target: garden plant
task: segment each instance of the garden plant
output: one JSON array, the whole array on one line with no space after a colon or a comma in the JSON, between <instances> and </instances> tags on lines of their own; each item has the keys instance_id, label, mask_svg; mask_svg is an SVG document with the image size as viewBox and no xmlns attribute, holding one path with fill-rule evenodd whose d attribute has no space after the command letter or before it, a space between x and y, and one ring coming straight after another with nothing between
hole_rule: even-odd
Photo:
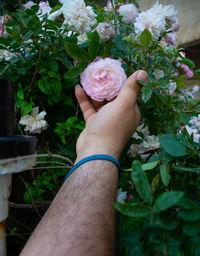
<instances>
[{"instance_id":1,"label":"garden plant","mask_svg":"<svg viewBox=\"0 0 200 256\"><path fill-rule=\"evenodd\" d=\"M60 2L19 2L15 11L11 11L5 6L1 6L0 29L0 77L12 81L15 91L16 129L23 134L34 134L38 136L38 165L32 181L24 181L27 189L23 197L26 202L39 204L52 198L62 182L76 156L75 143L80 133L84 128L84 122L74 95L74 89L77 84L81 85L91 99L105 104L116 97L128 76L138 70L145 70L148 74L148 82L137 81L143 86L138 102L142 115L141 122L124 151L120 161L122 169L115 206L118 213L117 221L118 249L120 256L143 255L196 256L200 255L200 166L200 113L199 86L187 89L184 83L185 79L199 79L200 70L195 69L195 64L185 56L184 49L179 49L176 40L176 33L179 28L176 8L172 5L162 5L158 1L148 10L141 12L137 1L111 1L102 7L94 2L84 2L84 0L60 0Z\"/></svg>"}]
</instances>

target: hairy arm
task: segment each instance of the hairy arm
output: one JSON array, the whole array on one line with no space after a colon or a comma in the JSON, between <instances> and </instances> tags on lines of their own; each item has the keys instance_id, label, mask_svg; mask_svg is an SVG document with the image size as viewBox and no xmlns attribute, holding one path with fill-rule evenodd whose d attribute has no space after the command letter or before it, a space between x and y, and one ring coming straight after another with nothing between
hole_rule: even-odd
<instances>
[{"instance_id":1,"label":"hairy arm","mask_svg":"<svg viewBox=\"0 0 200 256\"><path fill-rule=\"evenodd\" d=\"M75 170L63 185L54 200L50 207L35 230L21 254L21 256L59 256L63 255L72 256L78 256L82 255L93 256L108 256L115 255L115 213L113 205L115 200L118 180L118 171L116 166L111 162L104 160L96 160L91 162L86 163ZM78 100L86 122L86 127L80 136L77 142L77 158L76 162L88 156L95 154L108 154L119 159L122 151L125 145L130 137L136 129L140 119L140 113L136 102L137 96L140 90L140 86L136 82L136 78L145 81L148 75L142 71L138 71L130 77L124 85L117 98L113 101L103 106L101 104L89 101L81 87L76 88L76 96Z\"/></svg>"}]
</instances>

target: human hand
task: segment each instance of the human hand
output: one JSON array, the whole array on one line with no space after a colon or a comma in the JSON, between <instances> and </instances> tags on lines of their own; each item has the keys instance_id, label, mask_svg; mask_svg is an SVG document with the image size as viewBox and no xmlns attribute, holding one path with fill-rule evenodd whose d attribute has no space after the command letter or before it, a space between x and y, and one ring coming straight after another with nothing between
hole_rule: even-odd
<instances>
[{"instance_id":1,"label":"human hand","mask_svg":"<svg viewBox=\"0 0 200 256\"><path fill-rule=\"evenodd\" d=\"M85 157L96 154L107 154L119 159L122 152L126 144L138 126L141 116L136 100L142 86L135 81L140 80L146 82L148 76L145 71L137 71L129 77L123 86L118 96L112 101L104 105L101 103L90 100L82 88L79 86L75 89L75 93L84 117L86 124L85 128L79 137L76 145L77 157L76 162Z\"/></svg>"}]
</instances>

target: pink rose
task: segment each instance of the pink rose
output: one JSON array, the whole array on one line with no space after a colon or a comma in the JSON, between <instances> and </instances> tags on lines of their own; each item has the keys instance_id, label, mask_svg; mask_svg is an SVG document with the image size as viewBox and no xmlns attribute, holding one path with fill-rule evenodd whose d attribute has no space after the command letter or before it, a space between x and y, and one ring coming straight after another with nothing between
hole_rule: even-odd
<instances>
[{"instance_id":1,"label":"pink rose","mask_svg":"<svg viewBox=\"0 0 200 256\"><path fill-rule=\"evenodd\" d=\"M183 69L185 73L185 78L187 78L188 79L193 77L194 75L193 71L186 65L185 64L181 64L181 66Z\"/></svg>"},{"instance_id":2,"label":"pink rose","mask_svg":"<svg viewBox=\"0 0 200 256\"><path fill-rule=\"evenodd\" d=\"M121 88L125 81L126 81L127 77L124 70L121 66L121 62L118 60L107 58L103 59L99 59L96 62L96 60L88 65L88 66L85 70L81 75L81 83L86 93L93 99L99 102L103 102L105 99L108 100L112 100L118 95Z\"/></svg>"},{"instance_id":3,"label":"pink rose","mask_svg":"<svg viewBox=\"0 0 200 256\"><path fill-rule=\"evenodd\" d=\"M174 32L170 32L172 33L167 33L166 38L166 42L171 45L176 45L177 43L176 33Z\"/></svg>"}]
</instances>

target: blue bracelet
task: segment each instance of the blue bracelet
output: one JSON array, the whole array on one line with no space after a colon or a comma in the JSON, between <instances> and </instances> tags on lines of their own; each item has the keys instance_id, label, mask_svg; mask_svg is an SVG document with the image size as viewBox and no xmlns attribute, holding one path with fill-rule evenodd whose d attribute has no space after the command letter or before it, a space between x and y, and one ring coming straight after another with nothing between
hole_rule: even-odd
<instances>
[{"instance_id":1,"label":"blue bracelet","mask_svg":"<svg viewBox=\"0 0 200 256\"><path fill-rule=\"evenodd\" d=\"M66 180L73 172L75 170L80 166L85 163L90 161L97 160L107 160L112 162L117 165L117 166L119 170L120 173L120 165L118 161L113 157L108 155L100 154L99 155L95 155L89 156L85 158L84 158L74 165L73 167L66 176L64 181L66 181Z\"/></svg>"}]
</instances>

